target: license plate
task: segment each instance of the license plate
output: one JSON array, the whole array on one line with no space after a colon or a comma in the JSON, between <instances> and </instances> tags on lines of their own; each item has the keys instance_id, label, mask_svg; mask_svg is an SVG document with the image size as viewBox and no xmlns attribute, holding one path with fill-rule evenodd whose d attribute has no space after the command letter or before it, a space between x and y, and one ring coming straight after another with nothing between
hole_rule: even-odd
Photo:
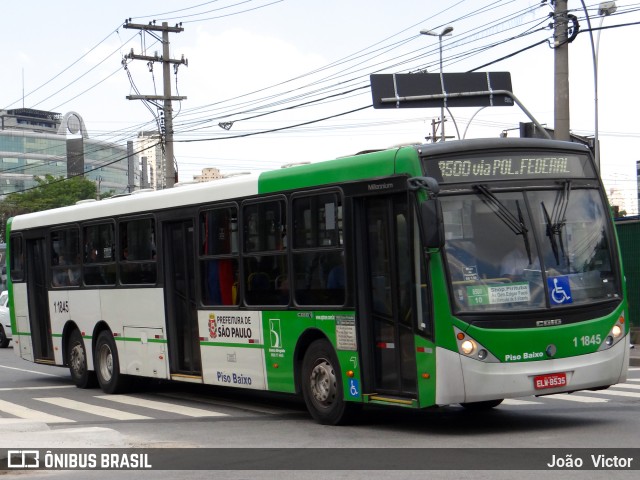
<instances>
[{"instance_id":1,"label":"license plate","mask_svg":"<svg viewBox=\"0 0 640 480\"><path fill-rule=\"evenodd\" d=\"M567 385L566 373L562 372L563 373L557 373L541 375L534 377L534 387L536 390L552 388L562 387Z\"/></svg>"}]
</instances>

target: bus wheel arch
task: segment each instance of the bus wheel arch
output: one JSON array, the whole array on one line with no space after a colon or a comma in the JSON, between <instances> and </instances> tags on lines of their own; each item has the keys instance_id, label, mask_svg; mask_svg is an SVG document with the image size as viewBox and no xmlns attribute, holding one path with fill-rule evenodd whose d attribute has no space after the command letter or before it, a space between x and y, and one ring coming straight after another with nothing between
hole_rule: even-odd
<instances>
[{"instance_id":1,"label":"bus wheel arch","mask_svg":"<svg viewBox=\"0 0 640 480\"><path fill-rule=\"evenodd\" d=\"M88 369L89 358L81 332L74 322L68 322L63 331L63 344L62 342L63 352L64 364L69 367L71 377L75 385L79 388L87 389L96 387L98 383L95 371Z\"/></svg>"},{"instance_id":2,"label":"bus wheel arch","mask_svg":"<svg viewBox=\"0 0 640 480\"><path fill-rule=\"evenodd\" d=\"M120 363L117 345L114 339L112 331L108 328L102 328L96 327L96 333L94 336L94 366L99 385L105 393L113 394L122 392L126 390L128 386L128 377L120 372Z\"/></svg>"},{"instance_id":3,"label":"bus wheel arch","mask_svg":"<svg viewBox=\"0 0 640 480\"><path fill-rule=\"evenodd\" d=\"M345 401L344 396L341 371L337 355L331 343L325 338L317 338L310 343L304 352L299 377L300 386L305 403L312 417L321 424L334 425L346 424L353 420L354 415L360 408L362 404Z\"/></svg>"}]
</instances>

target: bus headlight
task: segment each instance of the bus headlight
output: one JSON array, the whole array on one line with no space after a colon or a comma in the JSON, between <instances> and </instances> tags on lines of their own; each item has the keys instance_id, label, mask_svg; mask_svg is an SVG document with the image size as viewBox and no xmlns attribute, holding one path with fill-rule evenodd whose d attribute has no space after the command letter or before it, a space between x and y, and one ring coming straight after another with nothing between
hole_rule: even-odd
<instances>
[{"instance_id":1,"label":"bus headlight","mask_svg":"<svg viewBox=\"0 0 640 480\"><path fill-rule=\"evenodd\" d=\"M469 340L464 340L461 344L460 346L461 350L465 355L469 355L475 350L475 346L473 342Z\"/></svg>"},{"instance_id":2,"label":"bus headlight","mask_svg":"<svg viewBox=\"0 0 640 480\"><path fill-rule=\"evenodd\" d=\"M455 338L457 342L458 352L463 356L486 363L499 363L499 360L495 356L490 353L488 349L464 332L456 327L454 327Z\"/></svg>"},{"instance_id":3,"label":"bus headlight","mask_svg":"<svg viewBox=\"0 0 640 480\"><path fill-rule=\"evenodd\" d=\"M612 333L613 338L618 338L622 333L622 327L621 329L620 325L616 324L612 329L611 333Z\"/></svg>"},{"instance_id":4,"label":"bus headlight","mask_svg":"<svg viewBox=\"0 0 640 480\"><path fill-rule=\"evenodd\" d=\"M604 350L610 348L624 338L625 334L625 318L624 313L622 313L605 338L604 342L600 346L599 351Z\"/></svg>"}]
</instances>

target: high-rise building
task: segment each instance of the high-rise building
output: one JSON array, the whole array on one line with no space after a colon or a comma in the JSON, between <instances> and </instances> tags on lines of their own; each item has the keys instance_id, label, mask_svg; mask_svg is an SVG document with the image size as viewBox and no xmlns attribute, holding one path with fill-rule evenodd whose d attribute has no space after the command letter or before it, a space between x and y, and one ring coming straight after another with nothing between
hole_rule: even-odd
<instances>
[{"instance_id":1,"label":"high-rise building","mask_svg":"<svg viewBox=\"0 0 640 480\"><path fill-rule=\"evenodd\" d=\"M146 162L148 170L146 177L148 179L149 187L155 190L160 190L166 188L165 170L166 172L165 157L162 147L161 138L158 131L142 131L138 133L135 151L138 152L140 157L146 157Z\"/></svg>"},{"instance_id":2,"label":"high-rise building","mask_svg":"<svg viewBox=\"0 0 640 480\"><path fill-rule=\"evenodd\" d=\"M89 138L83 119L77 112L69 112L65 114L24 108L9 110L0 110L0 197L10 193L22 191L38 185L34 177L43 177L48 174L57 177L68 177L76 175L82 175L91 180L95 181L100 193L114 192L116 194L128 192L130 185L139 186L140 175L137 158L128 159L126 146ZM128 161L134 162L134 179L129 179Z\"/></svg>"}]
</instances>

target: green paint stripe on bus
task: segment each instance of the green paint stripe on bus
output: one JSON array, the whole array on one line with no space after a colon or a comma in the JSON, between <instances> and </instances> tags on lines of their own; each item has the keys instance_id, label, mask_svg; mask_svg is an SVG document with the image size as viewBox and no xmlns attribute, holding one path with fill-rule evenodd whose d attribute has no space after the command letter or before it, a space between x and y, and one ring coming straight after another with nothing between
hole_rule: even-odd
<instances>
[{"instance_id":1,"label":"green paint stripe on bus","mask_svg":"<svg viewBox=\"0 0 640 480\"><path fill-rule=\"evenodd\" d=\"M249 344L250 343L245 344L239 343L225 343L217 342L201 341L200 344L202 346L228 347L237 348L237 347L244 348L263 348L265 344L259 344L255 343Z\"/></svg>"},{"instance_id":2,"label":"green paint stripe on bus","mask_svg":"<svg viewBox=\"0 0 640 480\"><path fill-rule=\"evenodd\" d=\"M118 341L127 342L142 342L143 340L142 338L138 337L131 337L113 336L114 340ZM144 340L149 343L157 343L166 344L168 340L164 339L163 339L148 338ZM87 338L92 338L90 337L84 337Z\"/></svg>"},{"instance_id":3,"label":"green paint stripe on bus","mask_svg":"<svg viewBox=\"0 0 640 480\"><path fill-rule=\"evenodd\" d=\"M397 150L390 150L354 156L348 159L343 158L314 164L302 165L261 173L258 188L260 194L271 193L293 189L366 179L393 175L395 171L395 158ZM349 166L345 169L345 160L349 161Z\"/></svg>"}]
</instances>

